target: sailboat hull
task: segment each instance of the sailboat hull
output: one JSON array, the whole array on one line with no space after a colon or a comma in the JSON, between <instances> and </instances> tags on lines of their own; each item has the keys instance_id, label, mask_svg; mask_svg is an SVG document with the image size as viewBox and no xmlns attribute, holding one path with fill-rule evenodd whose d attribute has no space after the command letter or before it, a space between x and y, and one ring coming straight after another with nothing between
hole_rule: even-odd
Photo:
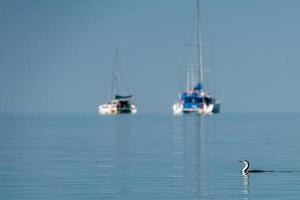
<instances>
[{"instance_id":1,"label":"sailboat hull","mask_svg":"<svg viewBox=\"0 0 300 200\"><path fill-rule=\"evenodd\" d=\"M173 114L191 113L208 114L219 113L220 111L220 104L219 102L215 102L212 98L208 101L204 101L204 100L200 98L200 101L191 103L192 102L186 102L184 101L185 99L182 101L175 103L172 108L173 110Z\"/></svg>"},{"instance_id":2,"label":"sailboat hull","mask_svg":"<svg viewBox=\"0 0 300 200\"><path fill-rule=\"evenodd\" d=\"M213 113L220 113L221 108L221 104L222 103L218 102L215 104L214 105L212 112Z\"/></svg>"},{"instance_id":3,"label":"sailboat hull","mask_svg":"<svg viewBox=\"0 0 300 200\"><path fill-rule=\"evenodd\" d=\"M123 101L117 100L112 100L112 101L106 104L100 105L98 108L98 110L99 114L103 115L120 114L130 113L134 114L137 113L137 110L135 105L129 102L129 100L121 100Z\"/></svg>"}]
</instances>

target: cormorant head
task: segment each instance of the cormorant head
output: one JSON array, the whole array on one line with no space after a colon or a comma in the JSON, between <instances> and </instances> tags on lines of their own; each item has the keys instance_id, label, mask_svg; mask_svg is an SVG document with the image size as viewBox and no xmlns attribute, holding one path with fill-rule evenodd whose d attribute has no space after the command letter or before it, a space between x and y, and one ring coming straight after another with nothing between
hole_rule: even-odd
<instances>
[{"instance_id":1,"label":"cormorant head","mask_svg":"<svg viewBox=\"0 0 300 200\"><path fill-rule=\"evenodd\" d=\"M239 162L246 164L250 165L249 164L249 161L247 160L239 160Z\"/></svg>"}]
</instances>

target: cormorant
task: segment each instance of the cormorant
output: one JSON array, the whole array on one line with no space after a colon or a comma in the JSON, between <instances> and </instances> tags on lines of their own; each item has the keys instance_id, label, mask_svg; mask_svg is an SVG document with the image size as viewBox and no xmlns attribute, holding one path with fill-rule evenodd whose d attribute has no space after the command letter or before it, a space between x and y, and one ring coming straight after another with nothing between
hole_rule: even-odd
<instances>
[{"instance_id":1,"label":"cormorant","mask_svg":"<svg viewBox=\"0 0 300 200\"><path fill-rule=\"evenodd\" d=\"M255 173L270 172L275 172L272 170L249 170L249 161L247 160L241 160L239 161L245 164L245 165L243 169L242 168L242 173L245 174L251 173Z\"/></svg>"}]
</instances>

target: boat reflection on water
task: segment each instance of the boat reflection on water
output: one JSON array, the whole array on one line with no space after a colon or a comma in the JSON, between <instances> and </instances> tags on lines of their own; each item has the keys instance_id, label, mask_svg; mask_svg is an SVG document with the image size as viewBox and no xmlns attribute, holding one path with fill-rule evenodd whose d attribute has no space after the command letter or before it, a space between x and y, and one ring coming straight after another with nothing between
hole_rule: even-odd
<instances>
[{"instance_id":1,"label":"boat reflection on water","mask_svg":"<svg viewBox=\"0 0 300 200\"><path fill-rule=\"evenodd\" d=\"M208 115L200 115L196 114L184 115L176 117L165 115L116 115L103 120L110 121L111 133L105 134L107 139L104 138L105 144L107 145L101 165L108 167L100 169L102 175L101 180L101 197L111 198L123 200L136 199L145 199L145 197L153 199L198 199L209 198L212 182L209 180L214 177L213 171L215 155L214 134L210 130L213 126L214 116Z\"/></svg>"},{"instance_id":2,"label":"boat reflection on water","mask_svg":"<svg viewBox=\"0 0 300 200\"><path fill-rule=\"evenodd\" d=\"M132 140L132 116L128 115L115 115L107 118L102 117L99 124L103 127L102 131L98 133L101 137L101 141L99 143L99 163L97 163L98 169L98 187L97 191L101 199L105 199L109 198L116 199L127 199L123 197L131 193L132 187L131 182L129 178L131 171L132 167L131 148L131 143L135 141Z\"/></svg>"},{"instance_id":3,"label":"boat reflection on water","mask_svg":"<svg viewBox=\"0 0 300 200\"><path fill-rule=\"evenodd\" d=\"M115 145L113 150L115 151L115 155L116 173L114 179L116 182L115 188L116 190L116 199L124 199L124 197L132 194L133 188L131 179L133 171L132 171L134 163L132 157L132 146L131 144L135 141L131 139L134 137L132 117L128 117L125 115L117 115L113 120L113 126L115 138Z\"/></svg>"},{"instance_id":4,"label":"boat reflection on water","mask_svg":"<svg viewBox=\"0 0 300 200\"><path fill-rule=\"evenodd\" d=\"M174 125L173 146L173 152L174 164L173 169L174 177L178 178L177 182L182 188L182 194L188 194L201 199L206 198L210 195L208 190L209 185L206 185L212 176L211 169L213 168L215 156L213 148L215 148L214 141L214 131L209 130L213 127L213 116L203 115L198 115L183 115L174 121Z\"/></svg>"}]
</instances>

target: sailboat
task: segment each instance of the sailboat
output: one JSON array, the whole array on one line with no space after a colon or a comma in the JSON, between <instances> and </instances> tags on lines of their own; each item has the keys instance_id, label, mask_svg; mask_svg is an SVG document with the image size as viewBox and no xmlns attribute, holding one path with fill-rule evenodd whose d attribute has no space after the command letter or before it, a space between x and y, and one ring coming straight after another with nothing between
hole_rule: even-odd
<instances>
[{"instance_id":1,"label":"sailboat","mask_svg":"<svg viewBox=\"0 0 300 200\"><path fill-rule=\"evenodd\" d=\"M203 68L202 43L201 42L200 19L200 5L199 0L197 0L197 39L196 43L197 49L197 70L189 70L187 74L188 76L187 80L188 82L186 91L181 92L179 100L174 104L172 108L174 114L189 113L210 114L215 113L219 113L221 104L213 97L209 93L205 91L204 85ZM198 76L197 81L192 83L191 79L192 75ZM195 84L192 87L191 84Z\"/></svg>"},{"instance_id":2,"label":"sailboat","mask_svg":"<svg viewBox=\"0 0 300 200\"><path fill-rule=\"evenodd\" d=\"M104 114L102 115L111 114L132 113L137 113L137 109L135 105L131 102L132 95L121 95L117 94L117 87L118 77L117 73L119 54L119 49L118 42L115 49L113 71L112 80L111 97L109 101L105 104L99 105L98 110L99 114Z\"/></svg>"}]
</instances>

